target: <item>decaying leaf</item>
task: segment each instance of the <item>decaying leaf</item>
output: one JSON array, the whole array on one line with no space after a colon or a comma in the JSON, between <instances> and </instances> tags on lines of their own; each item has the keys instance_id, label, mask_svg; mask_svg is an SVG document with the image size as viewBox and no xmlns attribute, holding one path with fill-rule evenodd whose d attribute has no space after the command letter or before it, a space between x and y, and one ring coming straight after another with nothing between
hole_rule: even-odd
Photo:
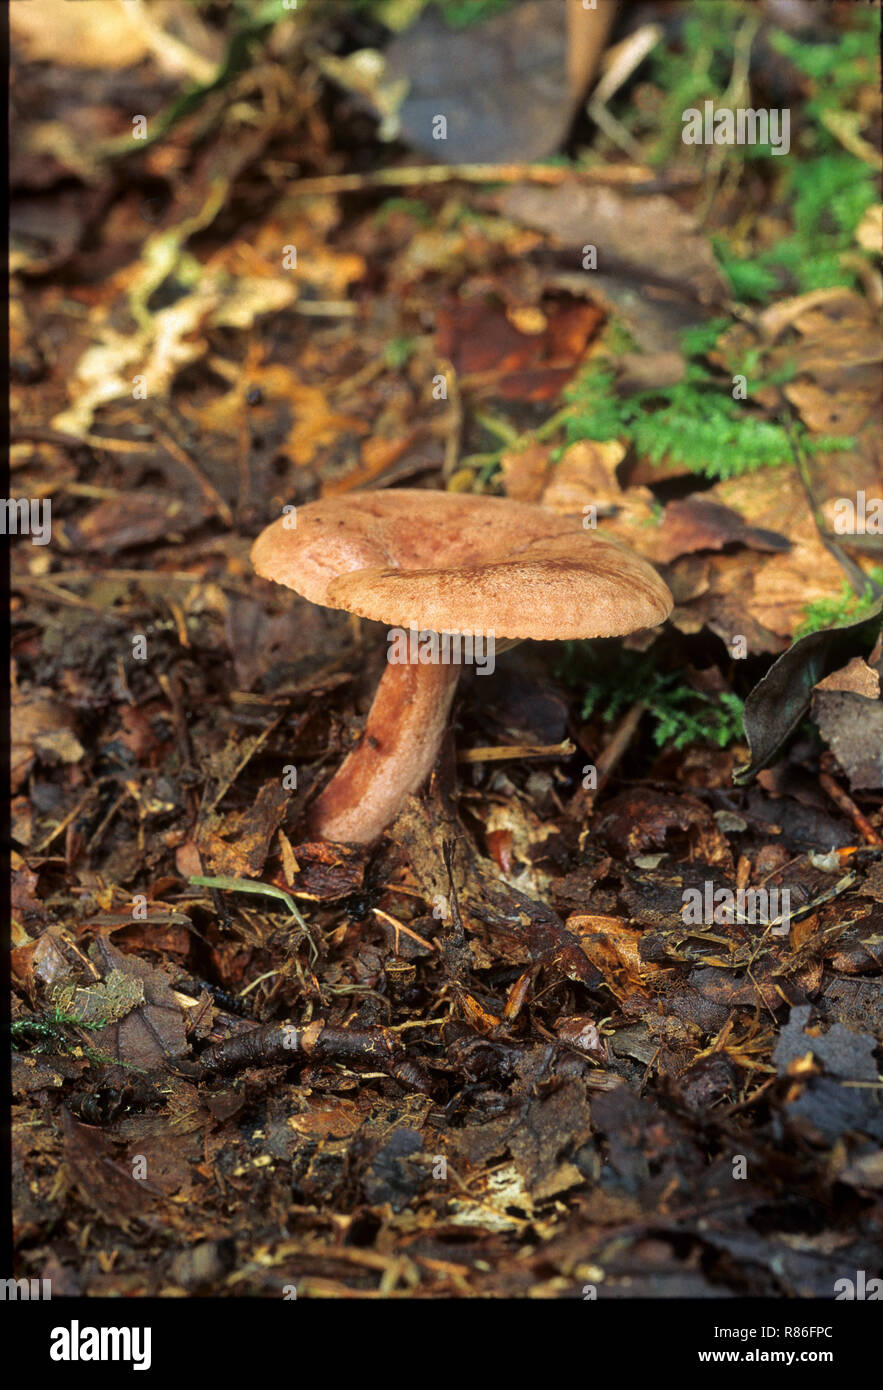
<instances>
[{"instance_id":1,"label":"decaying leaf","mask_svg":"<svg viewBox=\"0 0 883 1390\"><path fill-rule=\"evenodd\" d=\"M745 701L744 724L751 755L750 762L737 772L737 780L742 783L749 781L772 759L809 709L813 690L836 659L836 655L868 634L883 606L881 597L863 619L837 627L810 633L796 641L771 667Z\"/></svg>"},{"instance_id":2,"label":"decaying leaf","mask_svg":"<svg viewBox=\"0 0 883 1390\"><path fill-rule=\"evenodd\" d=\"M550 190L522 184L501 195L501 206L505 214L551 234L560 245L583 248L586 244L604 248L602 269L625 269L639 277L644 276L652 283L666 283L703 302L719 302L727 291L708 241L693 218L666 195L628 194L612 188L558 187Z\"/></svg>"},{"instance_id":3,"label":"decaying leaf","mask_svg":"<svg viewBox=\"0 0 883 1390\"><path fill-rule=\"evenodd\" d=\"M120 1020L144 1001L144 988L143 981L132 975L115 968L108 973L105 979L93 985L69 984L57 987L49 993L58 1013L70 1016L84 1026L101 1028Z\"/></svg>"}]
</instances>

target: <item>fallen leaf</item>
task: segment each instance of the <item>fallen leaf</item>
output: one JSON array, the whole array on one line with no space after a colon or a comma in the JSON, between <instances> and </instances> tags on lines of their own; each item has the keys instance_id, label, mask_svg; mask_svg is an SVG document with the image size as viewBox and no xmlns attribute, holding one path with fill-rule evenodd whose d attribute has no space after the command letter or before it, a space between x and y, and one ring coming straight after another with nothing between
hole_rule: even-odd
<instances>
[{"instance_id":1,"label":"fallen leaf","mask_svg":"<svg viewBox=\"0 0 883 1390\"><path fill-rule=\"evenodd\" d=\"M84 757L85 752L74 731L73 715L45 689L26 690L14 687L12 697L10 778L13 793L20 788L32 769L35 761L75 763Z\"/></svg>"},{"instance_id":2,"label":"fallen leaf","mask_svg":"<svg viewBox=\"0 0 883 1390\"><path fill-rule=\"evenodd\" d=\"M811 718L849 779L851 790L883 787L883 701L880 697L880 675L859 657L855 657L844 669L832 673L816 685L812 693Z\"/></svg>"},{"instance_id":3,"label":"fallen leaf","mask_svg":"<svg viewBox=\"0 0 883 1390\"><path fill-rule=\"evenodd\" d=\"M458 300L443 304L438 313L438 351L453 363L458 375L478 375L493 381L495 394L505 399L548 400L557 395L575 371L603 320L603 312L593 305L575 300L550 302L546 314L546 327L543 333L523 333L511 322L503 305L497 302Z\"/></svg>"},{"instance_id":4,"label":"fallen leaf","mask_svg":"<svg viewBox=\"0 0 883 1390\"><path fill-rule=\"evenodd\" d=\"M59 63L89 68L124 68L140 62L150 51L145 29L133 11L121 0L90 0L89 4L71 4L66 0L19 0L9 10L10 31L14 42L21 45L29 61Z\"/></svg>"},{"instance_id":5,"label":"fallen leaf","mask_svg":"<svg viewBox=\"0 0 883 1390\"><path fill-rule=\"evenodd\" d=\"M631 194L603 186L591 188L564 184L550 189L520 184L499 195L500 208L507 216L543 231L565 247L597 246L601 271L623 267L654 282L674 285L703 302L719 303L729 294L707 237L701 231L694 217L665 194Z\"/></svg>"},{"instance_id":6,"label":"fallen leaf","mask_svg":"<svg viewBox=\"0 0 883 1390\"><path fill-rule=\"evenodd\" d=\"M700 494L694 494L689 497L668 503L661 525L651 532L643 552L658 563L669 563L679 556L701 550L722 550L726 545L737 544L761 552L784 552L790 549L788 538L777 532L747 525L737 512Z\"/></svg>"},{"instance_id":7,"label":"fallen leaf","mask_svg":"<svg viewBox=\"0 0 883 1390\"><path fill-rule=\"evenodd\" d=\"M750 762L735 773L735 780L742 785L754 778L760 769L766 766L799 723L810 706L812 690L824 676L825 669L859 632L883 610L883 596L862 619L841 626L812 632L797 640L770 668L746 698L743 713L744 728L750 751Z\"/></svg>"},{"instance_id":8,"label":"fallen leaf","mask_svg":"<svg viewBox=\"0 0 883 1390\"><path fill-rule=\"evenodd\" d=\"M565 136L580 94L567 83L567 15L564 6L549 7L543 0L529 0L464 31L449 27L434 8L426 8L414 26L394 39L385 52L387 82L406 82L407 94L396 110L403 138L414 147L450 163L469 162L533 161L554 153ZM582 87L599 55L613 11L606 6L586 17L595 30L595 55L587 54ZM438 140L437 114L446 115L445 139Z\"/></svg>"},{"instance_id":9,"label":"fallen leaf","mask_svg":"<svg viewBox=\"0 0 883 1390\"><path fill-rule=\"evenodd\" d=\"M259 878L263 870L271 842L287 812L290 795L279 780L271 780L262 785L252 805L240 813L226 815L222 822L223 834L207 825L199 828L197 843L207 869L211 874L248 879Z\"/></svg>"}]
</instances>

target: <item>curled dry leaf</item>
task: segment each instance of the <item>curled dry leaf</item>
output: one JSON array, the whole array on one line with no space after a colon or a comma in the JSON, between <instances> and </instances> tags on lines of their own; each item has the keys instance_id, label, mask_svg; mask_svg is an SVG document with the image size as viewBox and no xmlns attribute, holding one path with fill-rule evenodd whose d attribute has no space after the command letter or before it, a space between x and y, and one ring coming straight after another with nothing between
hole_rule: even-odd
<instances>
[{"instance_id":1,"label":"curled dry leaf","mask_svg":"<svg viewBox=\"0 0 883 1390\"><path fill-rule=\"evenodd\" d=\"M883 609L883 598L879 598L866 615L858 621L810 633L799 639L774 663L746 698L743 719L751 756L748 764L738 770L736 780L742 784L755 777L760 769L766 766L799 723L809 708L813 690L839 653L872 625Z\"/></svg>"},{"instance_id":2,"label":"curled dry leaf","mask_svg":"<svg viewBox=\"0 0 883 1390\"><path fill-rule=\"evenodd\" d=\"M565 246L581 248L587 244L605 248L605 268L625 269L652 282L669 284L703 303L720 303L727 297L727 289L708 240L693 217L668 196L660 194L632 194L608 187L561 186L549 189L519 184L500 195L500 206L506 215L543 231Z\"/></svg>"},{"instance_id":3,"label":"curled dry leaf","mask_svg":"<svg viewBox=\"0 0 883 1390\"><path fill-rule=\"evenodd\" d=\"M831 674L815 686L812 696L811 717L848 777L851 789L883 788L883 701L880 694L880 674L859 657L855 657L846 667Z\"/></svg>"}]
</instances>

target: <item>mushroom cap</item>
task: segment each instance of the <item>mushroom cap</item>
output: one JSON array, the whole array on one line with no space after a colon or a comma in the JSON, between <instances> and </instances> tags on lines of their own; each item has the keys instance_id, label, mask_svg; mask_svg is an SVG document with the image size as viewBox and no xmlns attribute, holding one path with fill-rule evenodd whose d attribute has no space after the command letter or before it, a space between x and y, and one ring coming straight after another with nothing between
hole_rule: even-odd
<instances>
[{"instance_id":1,"label":"mushroom cap","mask_svg":"<svg viewBox=\"0 0 883 1390\"><path fill-rule=\"evenodd\" d=\"M621 635L662 623L672 610L672 598L666 585L648 563L618 543L583 528L571 518L554 515L537 506L502 498L409 489L348 494L310 503L296 509L296 528L286 529L291 516L281 517L260 533L250 553L257 574L290 588L313 602L393 626L452 632L492 633L499 638L549 640Z\"/></svg>"}]
</instances>

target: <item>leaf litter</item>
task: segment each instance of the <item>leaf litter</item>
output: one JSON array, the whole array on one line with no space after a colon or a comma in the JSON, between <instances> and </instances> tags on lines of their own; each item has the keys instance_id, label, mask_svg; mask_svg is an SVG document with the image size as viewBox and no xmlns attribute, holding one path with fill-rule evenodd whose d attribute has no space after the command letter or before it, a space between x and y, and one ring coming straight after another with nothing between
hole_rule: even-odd
<instances>
[{"instance_id":1,"label":"leaf litter","mask_svg":"<svg viewBox=\"0 0 883 1390\"><path fill-rule=\"evenodd\" d=\"M747 234L736 190L712 170L632 166L607 144L602 167L539 165L457 177L460 161L541 157L559 147L574 108L562 92L544 127L500 133L495 77L486 79L480 143L444 150L449 168L413 180L421 104L447 89L444 63L398 107L399 146L365 133L365 107L327 57L362 43L348 19L213 17L176 4L118 8L112 26L78 40L76 84L70 39L18 15L12 29L18 145L13 162L13 493L50 501L57 545L13 547L13 1010L18 1271L90 1295L278 1293L579 1296L587 1281L614 1295L830 1295L839 1274L873 1266L880 1233L880 1059L883 1046L879 602L872 537L837 532L834 504L879 486L878 305L868 256L850 285L784 290L761 310L734 301L714 236ZM591 654L526 646L506 654L484 700L468 685L432 781L372 851L309 840L303 810L351 745L380 663L375 631L282 595L249 573L249 540L289 502L400 483L492 491L595 521L660 567L677 600L670 629ZM641 422L692 380L684 329L706 333L702 371L723 391L749 362L751 419L784 432L785 456L741 474L704 473L648 439ZM868 601L800 637L810 606L869 581ZM141 148L120 112L121 68L154 129ZM563 31L517 80L542 85L564 60ZM390 41L391 73L411 73L424 35ZM596 282L578 269L585 242L611 252ZM601 359L616 369L588 405L580 382ZM735 734L708 714L726 696L745 713ZM786 232L780 214L750 210L759 240ZM497 72L504 25L489 19L485 60ZM831 434L851 441L824 454L811 446ZM450 373L447 398L432 394L436 373ZM758 915L738 894L768 892Z\"/></svg>"}]
</instances>

